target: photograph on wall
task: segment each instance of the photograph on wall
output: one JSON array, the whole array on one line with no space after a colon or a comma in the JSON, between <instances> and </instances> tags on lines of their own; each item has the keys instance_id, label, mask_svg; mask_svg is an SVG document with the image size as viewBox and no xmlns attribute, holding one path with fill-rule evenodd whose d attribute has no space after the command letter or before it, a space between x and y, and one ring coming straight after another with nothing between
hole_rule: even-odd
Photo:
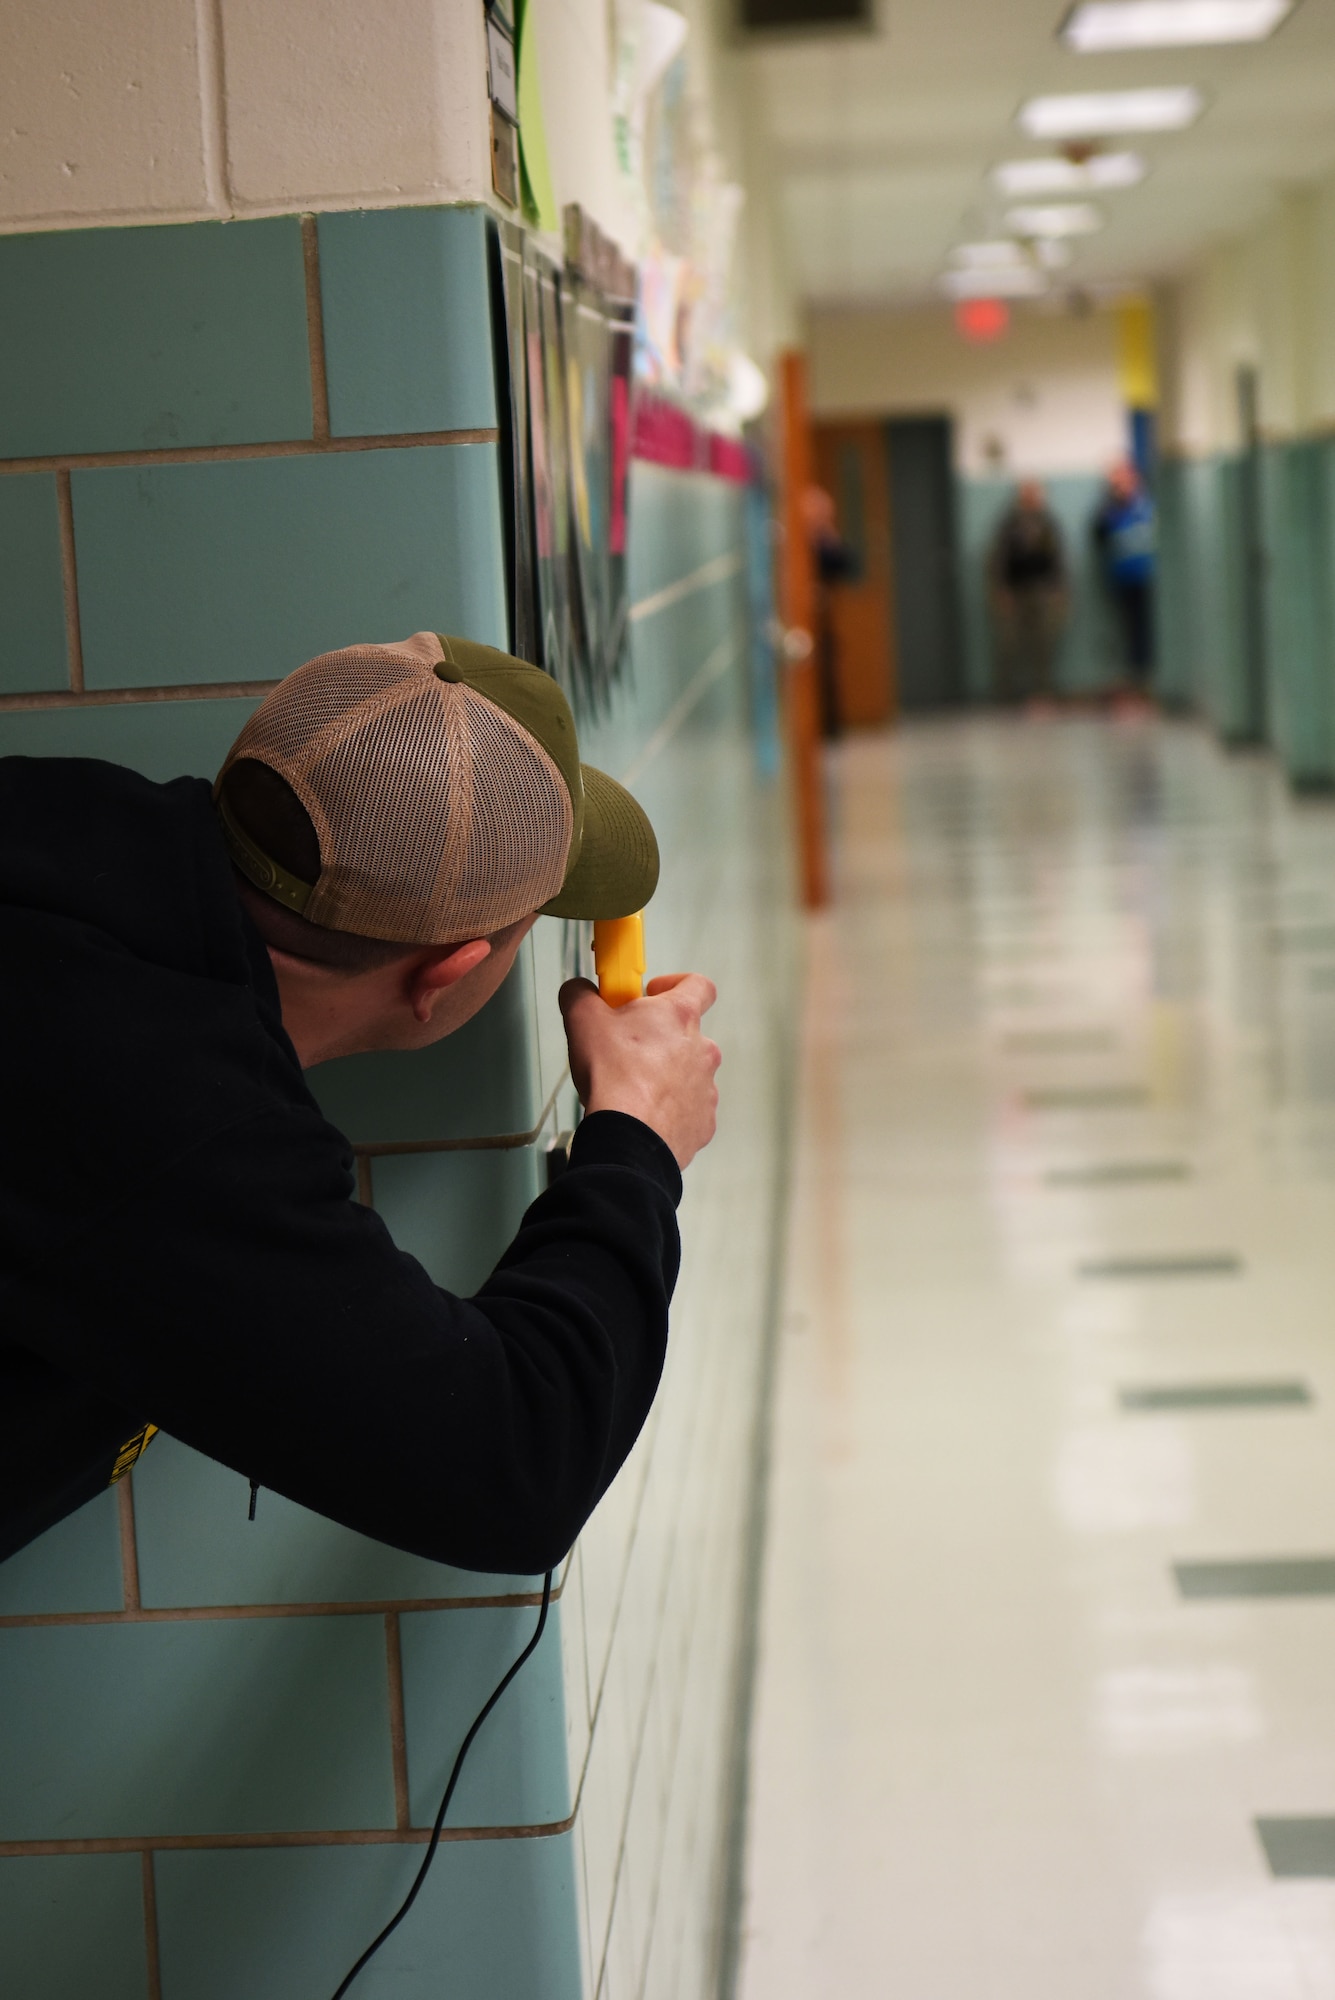
<instances>
[{"instance_id":1,"label":"photograph on wall","mask_svg":"<svg viewBox=\"0 0 1335 2000\"><path fill-rule=\"evenodd\" d=\"M497 224L496 244L499 306L504 322L505 381L501 384L502 420L508 420L508 441L502 436L503 467L509 486L510 647L516 657L537 662L539 633L533 541L534 519L531 484L527 376L524 324L523 239L518 227L503 220Z\"/></svg>"},{"instance_id":2,"label":"photograph on wall","mask_svg":"<svg viewBox=\"0 0 1335 2000\"><path fill-rule=\"evenodd\" d=\"M535 558L539 620L539 661L573 698L575 691L570 645L568 452L566 448L558 286L555 270L526 244L524 268L524 319Z\"/></svg>"},{"instance_id":3,"label":"photograph on wall","mask_svg":"<svg viewBox=\"0 0 1335 2000\"><path fill-rule=\"evenodd\" d=\"M605 652L608 623L608 541L609 331L603 302L592 286L568 278L562 289L563 328L565 333L566 399L569 445L572 564L572 599L586 694L595 711L605 705L607 666Z\"/></svg>"},{"instance_id":4,"label":"photograph on wall","mask_svg":"<svg viewBox=\"0 0 1335 2000\"><path fill-rule=\"evenodd\" d=\"M607 306L608 396L606 614L603 650L603 683L609 687L622 674L629 656L629 590L628 561L629 480L633 432L633 397L635 330L633 307L614 301Z\"/></svg>"}]
</instances>

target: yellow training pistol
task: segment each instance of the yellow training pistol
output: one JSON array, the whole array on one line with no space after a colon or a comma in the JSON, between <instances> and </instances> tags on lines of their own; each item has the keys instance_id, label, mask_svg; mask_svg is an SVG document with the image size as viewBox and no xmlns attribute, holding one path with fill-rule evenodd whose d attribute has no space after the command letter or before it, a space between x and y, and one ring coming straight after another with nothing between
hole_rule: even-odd
<instances>
[{"instance_id":1,"label":"yellow training pistol","mask_svg":"<svg viewBox=\"0 0 1335 2000\"><path fill-rule=\"evenodd\" d=\"M610 1007L619 1007L642 996L645 965L643 915L641 913L618 919L594 921L593 949L600 996Z\"/></svg>"}]
</instances>

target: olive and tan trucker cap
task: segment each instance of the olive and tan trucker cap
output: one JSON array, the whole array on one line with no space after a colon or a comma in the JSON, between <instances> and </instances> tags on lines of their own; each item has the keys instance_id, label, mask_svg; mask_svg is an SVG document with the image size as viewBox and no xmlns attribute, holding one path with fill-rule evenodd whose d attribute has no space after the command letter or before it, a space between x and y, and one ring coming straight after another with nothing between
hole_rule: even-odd
<instances>
[{"instance_id":1,"label":"olive and tan trucker cap","mask_svg":"<svg viewBox=\"0 0 1335 2000\"><path fill-rule=\"evenodd\" d=\"M380 940L417 944L449 943L488 934L533 912L587 919L618 917L640 910L656 888L659 863L654 831L640 806L621 785L580 761L574 721L563 692L545 671L486 645L422 632L405 641L355 646L321 655L293 672L264 700L232 746L214 789L231 858L256 887L317 925ZM267 766L296 796L318 839L318 866L307 881L269 853L245 820L244 764Z\"/></svg>"}]
</instances>

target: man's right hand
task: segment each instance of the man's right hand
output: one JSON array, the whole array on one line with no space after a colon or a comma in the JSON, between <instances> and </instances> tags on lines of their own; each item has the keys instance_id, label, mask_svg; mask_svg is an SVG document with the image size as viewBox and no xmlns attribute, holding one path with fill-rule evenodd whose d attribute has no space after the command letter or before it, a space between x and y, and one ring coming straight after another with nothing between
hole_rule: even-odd
<instances>
[{"instance_id":1,"label":"man's right hand","mask_svg":"<svg viewBox=\"0 0 1335 2000\"><path fill-rule=\"evenodd\" d=\"M559 997L567 1034L572 1078L586 1112L615 1109L640 1119L665 1141L682 1169L714 1136L718 1097L714 1078L722 1057L719 1048L701 1031L701 1019L718 997L713 982L698 974L679 974L651 979L643 997L615 1010L607 1005L589 980L575 979L562 986Z\"/></svg>"}]
</instances>

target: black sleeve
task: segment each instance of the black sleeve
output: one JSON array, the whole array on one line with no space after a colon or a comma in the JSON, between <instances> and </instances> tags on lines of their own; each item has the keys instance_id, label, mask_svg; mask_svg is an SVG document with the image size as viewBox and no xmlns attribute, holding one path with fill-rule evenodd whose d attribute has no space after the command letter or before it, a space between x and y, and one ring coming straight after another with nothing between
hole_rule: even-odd
<instances>
[{"instance_id":1,"label":"black sleeve","mask_svg":"<svg viewBox=\"0 0 1335 2000\"><path fill-rule=\"evenodd\" d=\"M396 1248L380 1219L352 1200L348 1155L314 1112L282 1111L239 1122L159 1180L69 1261L46 1338L32 1340L52 1361L195 1448L302 1504L394 1546L467 1568L537 1574L563 1557L638 1436L660 1379L680 1247L674 1213L682 1182L671 1153L649 1128L622 1113L596 1113L578 1128L568 1171L531 1205L498 1268L471 1300L439 1290L416 1260Z\"/></svg>"}]
</instances>

